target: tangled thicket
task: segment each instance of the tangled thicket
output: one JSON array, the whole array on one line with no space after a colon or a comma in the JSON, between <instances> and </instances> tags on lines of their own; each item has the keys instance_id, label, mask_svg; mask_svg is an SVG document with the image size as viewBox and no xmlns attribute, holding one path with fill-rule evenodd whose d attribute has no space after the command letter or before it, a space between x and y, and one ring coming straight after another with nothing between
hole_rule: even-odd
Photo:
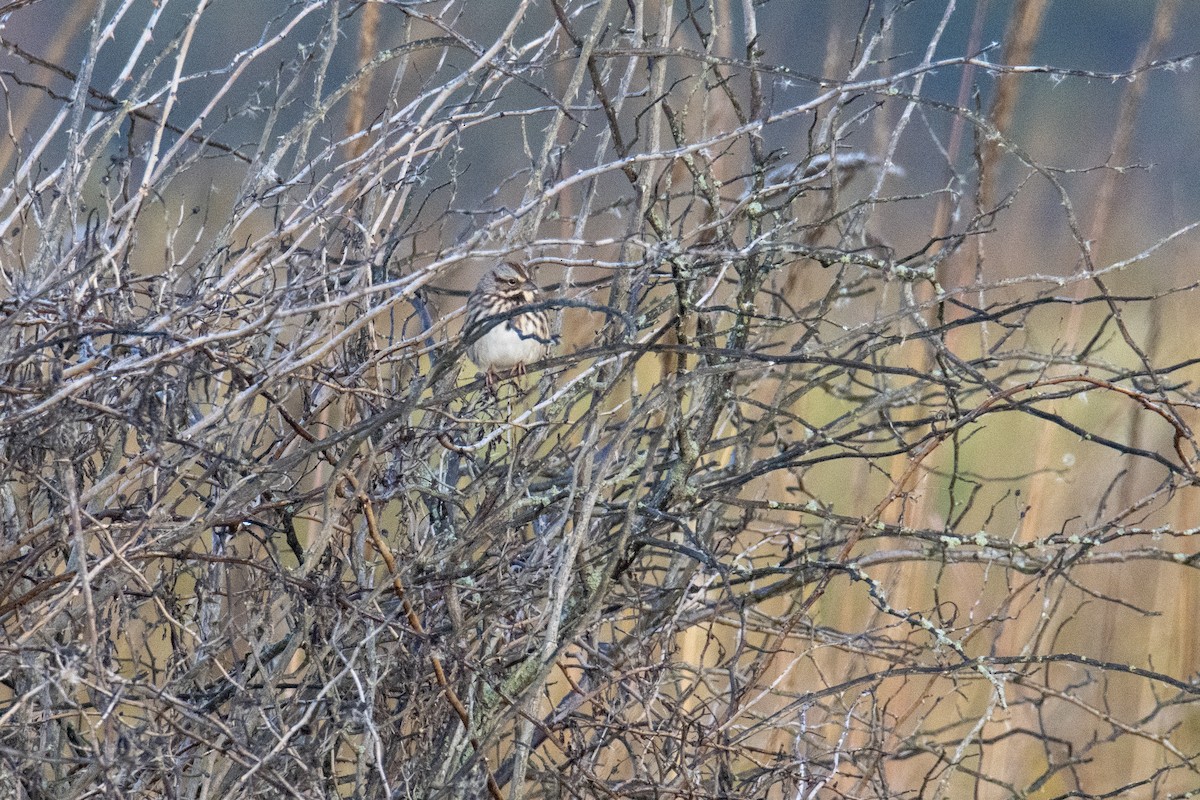
<instances>
[{"instance_id":1,"label":"tangled thicket","mask_svg":"<svg viewBox=\"0 0 1200 800\"><path fill-rule=\"evenodd\" d=\"M857 28L829 32L838 74L807 75L779 39L791 3L518 2L483 20L464 2L291 2L253 26L219 3L112 4L60 23L80 47L77 71L20 39L22 17L47 13L36 0L14 7L4 33L8 144L0 203L0 625L0 798L481 797L879 798L1177 796L1198 783L1194 616L1197 360L1161 334L1195 297L1190 276L1138 283L1190 226L1125 259L1101 260L1094 240L1111 219L1122 170L1074 173L1041 164L1008 129L1021 81L1130 77L1123 100L1135 111L1145 77L1181 63L1159 55L1175 6L1165 1L1139 64L1120 76L1004 66L1028 57L1016 44L937 57L946 20L910 4L867 4ZM490 392L462 358L460 304L480 270L501 257L525 260L546 290L564 341L555 356ZM1003 258L1005 238L1023 241L1013 209L1032 191L1050 191L1067 248L1028 269ZM931 98L925 83L936 73L965 77L958 103ZM897 29L928 29L923 52L892 53Z\"/></svg>"}]
</instances>

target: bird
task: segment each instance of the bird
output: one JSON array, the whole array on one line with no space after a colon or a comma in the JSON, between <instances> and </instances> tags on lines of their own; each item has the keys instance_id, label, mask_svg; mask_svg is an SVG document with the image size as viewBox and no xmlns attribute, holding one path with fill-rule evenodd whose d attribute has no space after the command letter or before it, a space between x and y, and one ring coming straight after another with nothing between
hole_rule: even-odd
<instances>
[{"instance_id":1,"label":"bird","mask_svg":"<svg viewBox=\"0 0 1200 800\"><path fill-rule=\"evenodd\" d=\"M540 291L522 266L513 262L500 262L483 275L467 301L467 316L462 335L468 357L485 375L485 382L490 387L495 385L498 370L514 371L520 375L524 375L526 364L545 358L554 346L548 315L544 309L513 313L541 299Z\"/></svg>"}]
</instances>

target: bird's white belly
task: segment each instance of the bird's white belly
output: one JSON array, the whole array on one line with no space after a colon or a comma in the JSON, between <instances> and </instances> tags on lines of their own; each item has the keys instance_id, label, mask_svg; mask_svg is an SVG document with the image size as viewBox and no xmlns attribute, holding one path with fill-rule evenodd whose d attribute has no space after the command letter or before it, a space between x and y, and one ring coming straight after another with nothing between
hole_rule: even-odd
<instances>
[{"instance_id":1,"label":"bird's white belly","mask_svg":"<svg viewBox=\"0 0 1200 800\"><path fill-rule=\"evenodd\" d=\"M526 364L539 360L545 352L545 345L536 338L523 338L505 322L495 326L474 343L470 350L469 354L473 362L482 369L508 369L520 364Z\"/></svg>"}]
</instances>

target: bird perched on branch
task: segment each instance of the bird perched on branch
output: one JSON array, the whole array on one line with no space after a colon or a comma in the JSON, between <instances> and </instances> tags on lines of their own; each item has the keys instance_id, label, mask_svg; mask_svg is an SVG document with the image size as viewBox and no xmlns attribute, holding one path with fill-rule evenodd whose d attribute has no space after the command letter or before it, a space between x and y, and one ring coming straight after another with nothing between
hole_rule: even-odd
<instances>
[{"instance_id":1,"label":"bird perched on branch","mask_svg":"<svg viewBox=\"0 0 1200 800\"><path fill-rule=\"evenodd\" d=\"M523 267L513 262L502 262L491 269L483 276L468 299L466 322L461 336L468 343L467 354L479 369L484 371L488 386L495 385L498 370L513 370L518 374L524 374L526 364L545 358L555 343L550 330L550 318L544 309L514 313L523 307L536 303L541 299L541 294Z\"/></svg>"}]
</instances>

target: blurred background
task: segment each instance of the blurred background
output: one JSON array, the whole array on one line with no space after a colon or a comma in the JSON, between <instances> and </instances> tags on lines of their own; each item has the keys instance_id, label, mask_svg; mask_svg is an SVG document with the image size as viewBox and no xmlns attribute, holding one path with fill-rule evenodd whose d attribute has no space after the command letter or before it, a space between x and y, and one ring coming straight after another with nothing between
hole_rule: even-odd
<instances>
[{"instance_id":1,"label":"blurred background","mask_svg":"<svg viewBox=\"0 0 1200 800\"><path fill-rule=\"evenodd\" d=\"M1003 0L913 3L895 16L880 72L893 74L920 62L935 30L945 24L933 58L950 58L980 52L985 60L1001 63L1006 31L1026 16L1028 55L1023 65L1054 67L1055 73L1022 76L1008 134L1036 161L1058 170L1085 214L1111 154L1123 94L1130 89L1130 79L1110 77L1141 64L1138 57L1152 37L1157 12L1168 18L1151 55L1164 60L1200 52L1200 7L1179 1L1164 13L1155 2L1021 3ZM1116 205L1120 209L1096 243L1104 260L1125 259L1195 218L1198 193L1196 152L1200 133L1190 122L1200 110L1200 86L1191 61L1183 58L1170 67L1139 72L1141 97L1129 133L1129 146ZM13 47L70 71L79 68L99 4L69 0L39 0L5 16L4 37L10 48L3 53L12 131L28 147L72 90L67 76L31 66ZM209 91L230 72L229 54L247 51L278 33L287 17L280 57L309 54L325 17L310 12L293 21L295 3L208 3L188 55L188 71L198 73L180 92L172 113L191 120L210 102ZM767 59L808 77L839 76L852 61L856 40L876 33L888 4L846 0L825 3L772 1L758 5L760 42ZM93 84L121 96L156 58L170 34L183 29L198 3L134 4L111 29L112 40L92 65ZM1020 270L1035 262L1054 272L1069 268L1070 244L1063 242L1059 199L1042 184L1018 195L1012 211L1028 246L999 240L997 256ZM905 136L895 157L907 174L905 188L939 186L947 180L945 129ZM512 171L504 153L483 149L489 133L465 139L469 183L460 189L464 207L485 207L493 187ZM362 12L348 3L341 9L344 20L329 48L327 81L335 85L354 71L358 57L354 44ZM487 14L464 8L445 16L465 36L488 42L501 32L517 2L492 3ZM965 69L949 66L926 76L923 92L931 100L960 103ZM380 3L377 44L384 49L405 40L410 22L399 10ZM261 132L261 118L243 114L221 124L221 138L233 147L254 145ZM218 202L238 176L236 167L214 158L193 176L198 192L212 181ZM986 108L995 100L998 76L976 67L966 71L972 101ZM783 106L814 96L813 82L783 79L771 82L771 103ZM768 146L801 152L808 120L771 127ZM274 79L275 62L246 58L240 86L247 92ZM1022 178L1020 166L1007 159L999 169L997 190L1008 191ZM926 232L917 219L904 219L891 234L919 243ZM217 99L210 119L246 104L247 94L236 93ZM383 80L371 84L366 106L383 108L390 88ZM153 13L159 27L151 46L135 47ZM301 118L302 104L279 109L281 127ZM332 115L318 135L340 137L339 119ZM740 14L729 13L728 24L736 41L741 35ZM61 154L68 142L60 137L47 152L49 159ZM548 9L536 8L526 25L539 26ZM958 151L956 167L970 163L970 148ZM115 152L125 146L122 130L111 145Z\"/></svg>"}]
</instances>

